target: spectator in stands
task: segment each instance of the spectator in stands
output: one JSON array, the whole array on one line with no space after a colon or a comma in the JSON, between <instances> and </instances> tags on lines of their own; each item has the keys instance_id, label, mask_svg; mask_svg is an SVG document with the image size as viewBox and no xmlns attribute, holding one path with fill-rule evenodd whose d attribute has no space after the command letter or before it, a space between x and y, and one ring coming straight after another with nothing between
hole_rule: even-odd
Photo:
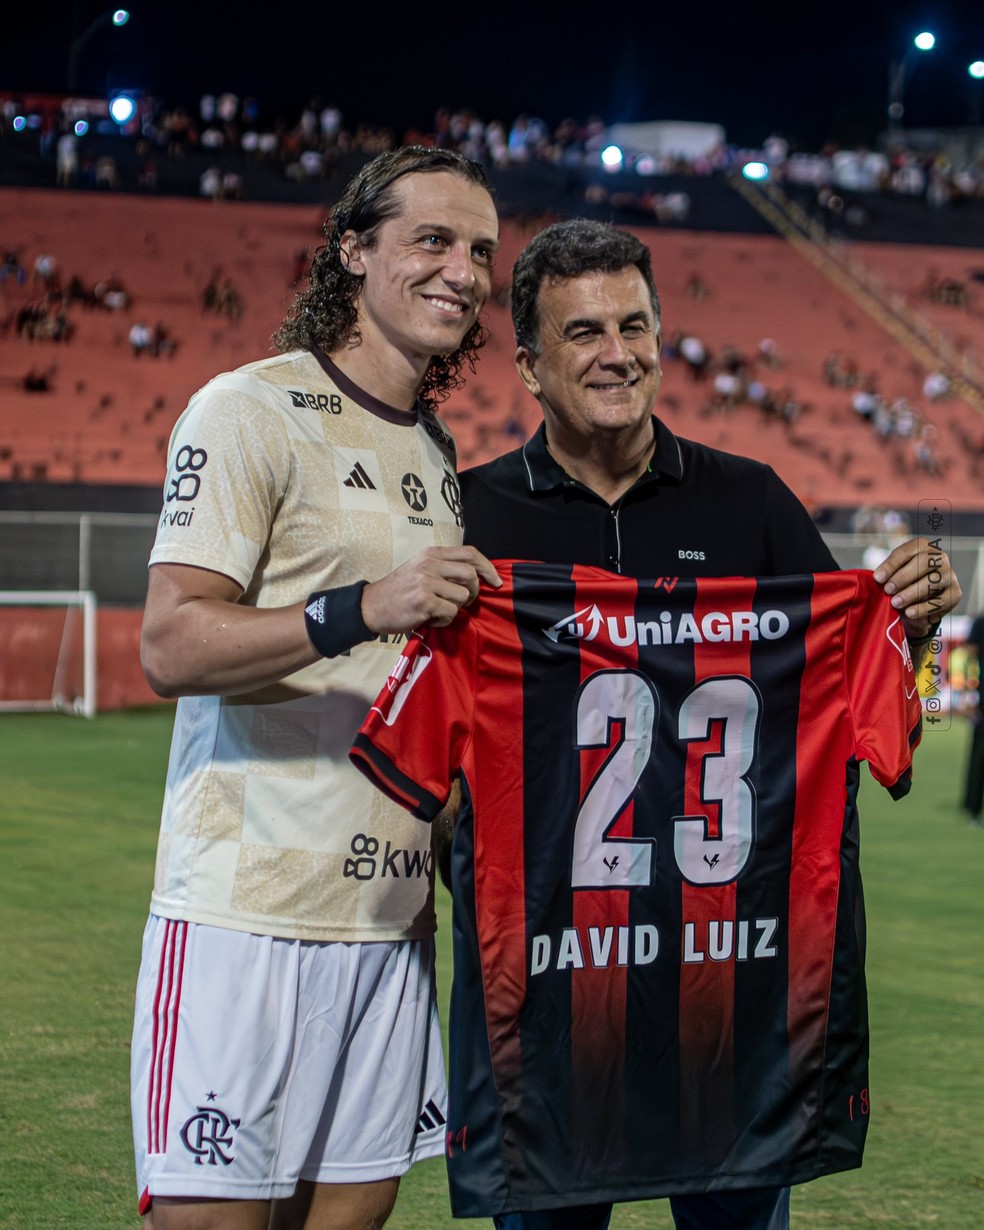
<instances>
[{"instance_id":1,"label":"spectator in stands","mask_svg":"<svg viewBox=\"0 0 984 1230\"><path fill-rule=\"evenodd\" d=\"M32 367L22 381L25 391L35 393L50 392L53 387L53 378L55 371L54 366L42 371L39 367Z\"/></svg>"},{"instance_id":2,"label":"spectator in stands","mask_svg":"<svg viewBox=\"0 0 984 1230\"><path fill-rule=\"evenodd\" d=\"M937 370L927 374L923 384L923 395L930 401L938 401L947 398L951 392L951 381L945 372Z\"/></svg>"},{"instance_id":3,"label":"spectator in stands","mask_svg":"<svg viewBox=\"0 0 984 1230\"><path fill-rule=\"evenodd\" d=\"M695 270L689 275L685 288L685 292L688 297L699 302L709 297L709 289L704 279L700 273Z\"/></svg>"},{"instance_id":4,"label":"spectator in stands","mask_svg":"<svg viewBox=\"0 0 984 1230\"><path fill-rule=\"evenodd\" d=\"M75 183L79 168L78 137L69 125L58 138L56 146L56 185L60 187L70 187Z\"/></svg>"},{"instance_id":5,"label":"spectator in stands","mask_svg":"<svg viewBox=\"0 0 984 1230\"><path fill-rule=\"evenodd\" d=\"M57 263L55 257L50 253L42 252L35 258L32 279L33 284L40 283L45 290L51 290L57 279Z\"/></svg>"},{"instance_id":6,"label":"spectator in stands","mask_svg":"<svg viewBox=\"0 0 984 1230\"><path fill-rule=\"evenodd\" d=\"M756 354L757 360L769 369L774 371L782 367L783 360L776 342L772 337L764 337L759 342Z\"/></svg>"},{"instance_id":7,"label":"spectator in stands","mask_svg":"<svg viewBox=\"0 0 984 1230\"><path fill-rule=\"evenodd\" d=\"M213 165L202 172L199 182L199 191L201 196L214 200L219 200L222 196L222 174L219 168Z\"/></svg>"},{"instance_id":8,"label":"spectator in stands","mask_svg":"<svg viewBox=\"0 0 984 1230\"><path fill-rule=\"evenodd\" d=\"M109 278L96 284L93 291L96 306L112 311L127 311L131 304L130 297L121 278L115 274Z\"/></svg>"},{"instance_id":9,"label":"spectator in stands","mask_svg":"<svg viewBox=\"0 0 984 1230\"><path fill-rule=\"evenodd\" d=\"M135 321L129 331L128 338L134 357L140 357L143 353L151 353L153 336L151 328L143 322Z\"/></svg>"},{"instance_id":10,"label":"spectator in stands","mask_svg":"<svg viewBox=\"0 0 984 1230\"><path fill-rule=\"evenodd\" d=\"M4 253L0 267L0 283L11 279L19 285L24 285L27 279L27 272L15 251L8 250Z\"/></svg>"},{"instance_id":11,"label":"spectator in stands","mask_svg":"<svg viewBox=\"0 0 984 1230\"><path fill-rule=\"evenodd\" d=\"M243 310L243 304L241 296L231 279L226 278L219 289L215 307L217 314L235 322L241 318Z\"/></svg>"},{"instance_id":12,"label":"spectator in stands","mask_svg":"<svg viewBox=\"0 0 984 1230\"><path fill-rule=\"evenodd\" d=\"M275 340L282 353L216 379L196 395L173 431L162 521L152 556L142 643L143 662L158 692L179 699L155 890L141 969L132 1053L133 1120L142 1206L166 1230L252 1230L266 1224L309 1230L376 1230L389 1217L401 1176L415 1159L444 1153L444 1074L433 986L430 833L394 805L384 804L346 759L351 740L393 662L393 642L426 622L447 623L496 572L462 537L452 440L433 410L483 340L478 317L489 296L499 225L483 171L447 150L402 149L364 166L334 207L307 286L298 294ZM181 990L167 1006L157 994L158 977L180 953ZM185 1141L201 1139L205 1117L222 1165L206 1166ZM393 849L414 861L404 876L384 876L374 856ZM168 1055L167 1105L158 1098L157 1063Z\"/></svg>"},{"instance_id":13,"label":"spectator in stands","mask_svg":"<svg viewBox=\"0 0 984 1230\"><path fill-rule=\"evenodd\" d=\"M699 382L705 379L710 361L710 354L702 340L692 333L684 333L678 344L679 353L686 364L692 379Z\"/></svg>"}]
</instances>

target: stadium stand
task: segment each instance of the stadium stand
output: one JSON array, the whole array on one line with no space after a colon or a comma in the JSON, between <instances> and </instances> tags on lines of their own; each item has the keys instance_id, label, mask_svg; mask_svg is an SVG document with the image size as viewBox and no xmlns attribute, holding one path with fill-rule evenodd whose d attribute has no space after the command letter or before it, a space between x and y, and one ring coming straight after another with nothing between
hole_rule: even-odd
<instances>
[{"instance_id":1,"label":"stadium stand","mask_svg":"<svg viewBox=\"0 0 984 1230\"><path fill-rule=\"evenodd\" d=\"M984 396L979 365L984 349L984 259L979 246L981 203L947 211L905 198L848 192L836 213L816 187L790 183L752 190L724 169L700 175L672 166L645 180L534 160L528 166L498 164L493 171L504 234L487 321L491 336L476 370L442 408L457 437L462 468L493 457L525 439L539 422L539 408L516 379L508 304L511 265L531 233L556 217L581 213L630 227L651 246L663 307L662 413L675 432L771 463L813 511L825 532L859 531L858 548L911 521L919 502L947 502L952 534L981 535L984 524ZM169 432L193 391L216 374L271 352L270 339L319 236L333 190L368 152L349 151L319 178L286 181L282 167L221 151L220 170L240 176L237 193L201 196L202 149L162 160L155 183L141 182L132 146L117 145L115 188L53 188L53 171L7 145L0 171L0 515L6 547L0 551L0 590L93 589L99 598L99 706L112 707L152 701L136 660L139 614ZM0 656L0 699L36 688L26 661L74 661L60 617L7 609L0 617L5 642L19 651Z\"/></svg>"},{"instance_id":2,"label":"stadium stand","mask_svg":"<svg viewBox=\"0 0 984 1230\"><path fill-rule=\"evenodd\" d=\"M0 280L0 376L6 405L0 436L0 471L9 507L19 483L158 486L170 427L194 390L218 372L270 352L270 336L291 296L298 251L317 245L324 210L316 207L6 189L4 248L19 259L27 275ZM848 286L838 285L777 235L734 235L636 226L651 247L663 301L664 353L663 411L675 431L768 461L817 509L897 501L901 480L909 501L939 497L942 480L954 508L984 512L984 428L978 407L950 393L929 399L923 389L934 368L873 316ZM491 339L477 370L445 406L465 466L496 456L530 433L540 414L513 374L507 271L539 219L506 220L494 302L488 312ZM984 320L974 277L979 257L974 251L867 244L854 249L854 260L869 264L883 286L927 317L963 351L984 353ZM53 258L66 322L61 341L46 327L28 332L23 313L52 294L33 269L41 254ZM890 405L903 399L909 409L897 431L881 434L852 407L853 394L866 380ZM701 379L694 379L678 348L682 335L699 337L710 358ZM137 352L130 332L137 323L167 331L164 353ZM966 287L966 298L957 305L930 301L923 290L936 277ZM120 307L96 306L88 295L114 278L125 288ZM231 312L205 306L209 285L231 288L238 306ZM828 381L824 366L834 353L847 365L840 384ZM932 461L916 450L931 439ZM82 289L66 306L71 283Z\"/></svg>"}]
</instances>

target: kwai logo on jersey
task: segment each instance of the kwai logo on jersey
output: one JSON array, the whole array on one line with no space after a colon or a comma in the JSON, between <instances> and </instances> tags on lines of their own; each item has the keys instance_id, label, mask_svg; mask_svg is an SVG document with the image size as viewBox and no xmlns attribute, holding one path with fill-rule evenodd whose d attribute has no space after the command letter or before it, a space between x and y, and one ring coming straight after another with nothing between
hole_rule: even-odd
<instances>
[{"instance_id":1,"label":"kwai logo on jersey","mask_svg":"<svg viewBox=\"0 0 984 1230\"><path fill-rule=\"evenodd\" d=\"M345 859L342 873L344 878L353 878L360 881L369 881L377 877L397 879L429 878L433 870L433 852L429 850L409 849L394 846L388 839L383 847L375 836L358 833L353 837L350 848L354 857Z\"/></svg>"},{"instance_id":2,"label":"kwai logo on jersey","mask_svg":"<svg viewBox=\"0 0 984 1230\"><path fill-rule=\"evenodd\" d=\"M597 604L593 604L543 630L545 636L555 643L574 640L597 641L617 647L714 642L733 642L781 639L788 631L790 626L789 616L779 610L769 610L760 614L753 611L709 612L698 618L691 612L661 612L656 620L638 620L631 614L606 616Z\"/></svg>"},{"instance_id":3,"label":"kwai logo on jersey","mask_svg":"<svg viewBox=\"0 0 984 1230\"><path fill-rule=\"evenodd\" d=\"M207 450L184 444L178 451L175 457L172 476L164 502L191 502L197 497L201 484L200 472L207 464Z\"/></svg>"},{"instance_id":4,"label":"kwai logo on jersey","mask_svg":"<svg viewBox=\"0 0 984 1230\"><path fill-rule=\"evenodd\" d=\"M206 1164L214 1166L220 1163L226 1167L236 1159L231 1152L234 1142L234 1132L240 1125L240 1120L231 1118L215 1106L198 1106L196 1114L189 1117L180 1130L180 1138L185 1148L195 1155L195 1164L200 1165Z\"/></svg>"}]
</instances>

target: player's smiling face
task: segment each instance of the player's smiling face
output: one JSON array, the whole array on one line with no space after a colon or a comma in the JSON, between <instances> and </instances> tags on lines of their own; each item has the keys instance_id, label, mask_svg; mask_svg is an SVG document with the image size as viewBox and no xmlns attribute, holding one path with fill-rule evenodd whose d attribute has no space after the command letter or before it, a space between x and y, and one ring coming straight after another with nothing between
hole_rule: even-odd
<instances>
[{"instance_id":1,"label":"player's smiling face","mask_svg":"<svg viewBox=\"0 0 984 1230\"><path fill-rule=\"evenodd\" d=\"M356 305L363 346L373 352L397 351L423 372L432 356L448 354L457 349L488 300L491 289L491 267L498 240L498 220L490 195L478 184L449 171L406 174L392 186L400 205L399 213L379 224L371 247L362 246L351 232L342 237L342 249L348 256L351 271L364 277L363 288Z\"/></svg>"},{"instance_id":2,"label":"player's smiling face","mask_svg":"<svg viewBox=\"0 0 984 1230\"><path fill-rule=\"evenodd\" d=\"M614 273L592 272L564 280L545 279L539 290L540 349L536 356L521 346L516 355L517 367L526 386L541 401L549 439L561 436L585 441L598 433L646 431L660 385L659 341L652 303L642 274L633 264Z\"/></svg>"}]
</instances>

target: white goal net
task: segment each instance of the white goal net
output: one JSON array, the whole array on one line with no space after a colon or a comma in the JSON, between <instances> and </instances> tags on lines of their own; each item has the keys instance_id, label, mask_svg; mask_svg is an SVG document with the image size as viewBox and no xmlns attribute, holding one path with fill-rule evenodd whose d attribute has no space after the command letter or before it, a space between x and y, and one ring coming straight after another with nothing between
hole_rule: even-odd
<instances>
[{"instance_id":1,"label":"white goal net","mask_svg":"<svg viewBox=\"0 0 984 1230\"><path fill-rule=\"evenodd\" d=\"M0 713L53 710L90 717L96 714L96 595L90 591L9 591L0 591L0 645L4 646L0 660Z\"/></svg>"}]
</instances>

